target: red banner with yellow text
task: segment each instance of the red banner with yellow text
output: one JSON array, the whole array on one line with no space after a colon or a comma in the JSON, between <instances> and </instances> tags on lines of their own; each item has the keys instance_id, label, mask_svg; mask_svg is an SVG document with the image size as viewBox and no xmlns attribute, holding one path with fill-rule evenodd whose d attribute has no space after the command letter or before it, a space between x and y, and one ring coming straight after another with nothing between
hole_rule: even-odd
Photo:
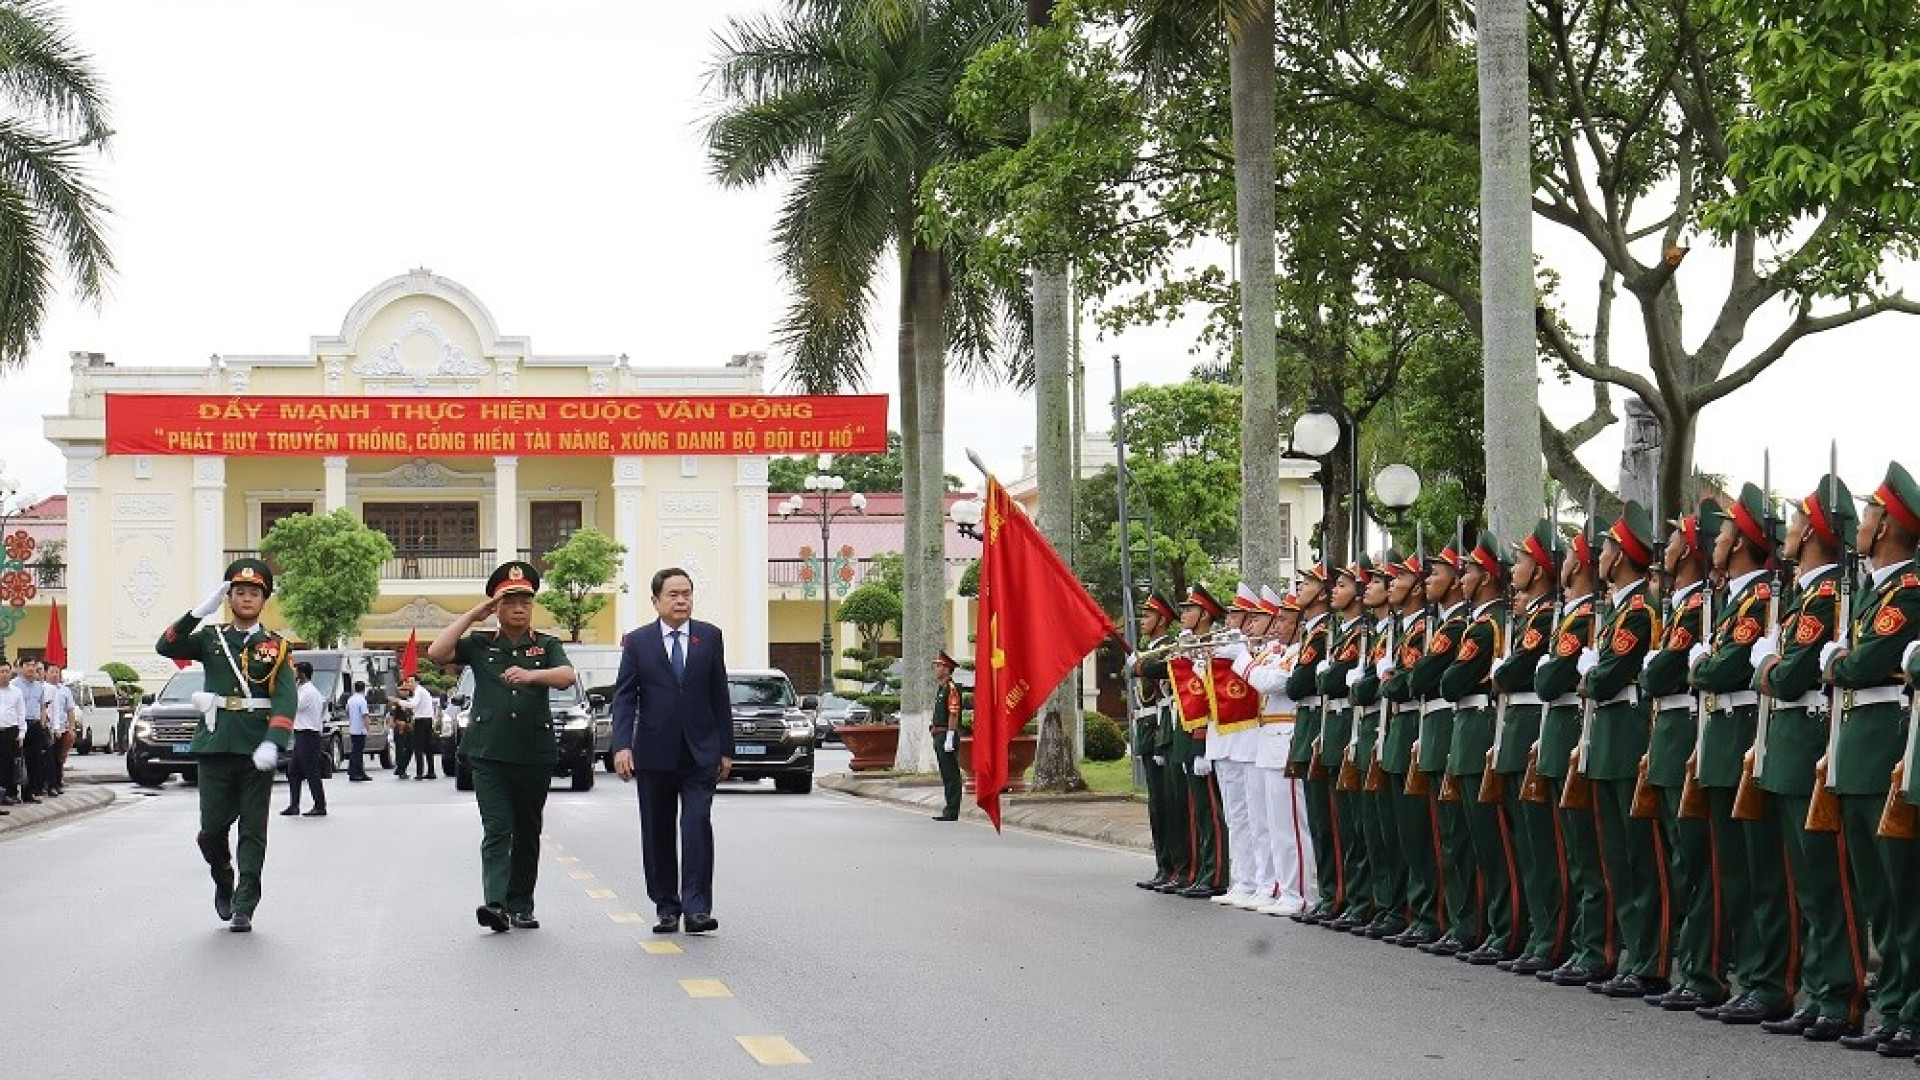
<instances>
[{"instance_id":1,"label":"red banner with yellow text","mask_svg":"<svg viewBox=\"0 0 1920 1080\"><path fill-rule=\"evenodd\" d=\"M485 397L467 398L114 394L105 399L108 454L279 456L406 456L511 454L529 456L670 455L751 455L885 452L887 403L886 395L810 396Z\"/></svg>"}]
</instances>

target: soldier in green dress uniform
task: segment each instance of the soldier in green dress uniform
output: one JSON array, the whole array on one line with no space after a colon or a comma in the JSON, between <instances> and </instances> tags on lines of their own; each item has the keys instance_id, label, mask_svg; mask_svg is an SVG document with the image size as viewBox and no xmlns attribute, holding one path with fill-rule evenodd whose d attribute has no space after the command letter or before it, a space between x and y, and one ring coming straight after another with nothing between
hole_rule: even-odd
<instances>
[{"instance_id":1,"label":"soldier in green dress uniform","mask_svg":"<svg viewBox=\"0 0 1920 1080\"><path fill-rule=\"evenodd\" d=\"M1154 654L1143 657L1140 670L1148 685L1158 691L1151 737L1152 770L1160 777L1163 833L1168 874L1165 880L1149 887L1170 895L1192 886L1197 878L1190 827L1191 806L1184 768L1174 752L1175 737L1180 727L1177 703L1171 689L1169 664L1170 650L1189 617L1157 592L1149 599L1149 605L1164 606L1163 636Z\"/></svg>"},{"instance_id":2,"label":"soldier in green dress uniform","mask_svg":"<svg viewBox=\"0 0 1920 1080\"><path fill-rule=\"evenodd\" d=\"M935 703L930 729L943 788L944 801L941 813L933 816L936 821L958 821L964 780L958 762L958 746L963 708L961 689L952 676L958 665L946 652L940 651L932 665L936 676Z\"/></svg>"},{"instance_id":3,"label":"soldier in green dress uniform","mask_svg":"<svg viewBox=\"0 0 1920 1080\"><path fill-rule=\"evenodd\" d=\"M1550 522L1542 518L1524 541L1515 544L1511 572L1513 623L1504 657L1497 662L1492 674L1504 713L1499 717L1493 769L1504 778L1504 802L1512 834L1525 920L1530 931L1517 958L1496 962L1498 968L1521 975L1536 975L1560 964L1565 948L1561 843L1555 806L1523 798L1528 757L1540 736L1543 709L1534 687L1535 672L1555 637L1554 585L1566 550Z\"/></svg>"},{"instance_id":4,"label":"soldier in green dress uniform","mask_svg":"<svg viewBox=\"0 0 1920 1080\"><path fill-rule=\"evenodd\" d=\"M500 564L486 582L486 600L459 617L430 643L426 655L436 663L456 663L473 668L475 679L467 729L458 750L472 774L483 830L481 861L484 902L475 910L478 923L496 932L539 927L534 910L543 811L556 758L548 691L572 687L575 676L559 638L531 630L533 603L539 584L538 570L524 561ZM498 630L468 632L474 623L497 615Z\"/></svg>"},{"instance_id":5,"label":"soldier in green dress uniform","mask_svg":"<svg viewBox=\"0 0 1920 1080\"><path fill-rule=\"evenodd\" d=\"M1418 770L1427 774L1430 800L1437 829L1436 877L1446 919L1442 937L1418 948L1432 955L1451 956L1476 947L1484 933L1475 887L1471 842L1457 781L1448 783L1448 764L1454 721L1453 704L1442 695L1441 679L1455 658L1468 621L1466 604L1460 593L1460 555L1451 544L1425 566L1425 593L1433 629L1409 672L1409 690L1419 704Z\"/></svg>"},{"instance_id":6,"label":"soldier in green dress uniform","mask_svg":"<svg viewBox=\"0 0 1920 1080\"><path fill-rule=\"evenodd\" d=\"M1363 552L1360 561L1339 568L1330 593L1331 642L1314 680L1322 701L1320 756L1327 769L1332 808L1331 831L1340 859L1340 879L1347 902L1339 915L1321 924L1328 929L1344 933L1368 925L1376 913L1374 891L1358 786L1343 787L1339 779L1344 772L1351 781L1353 772L1347 765L1356 748L1354 715L1347 676L1363 663L1367 626L1360 602L1365 575L1372 562Z\"/></svg>"},{"instance_id":7,"label":"soldier in green dress uniform","mask_svg":"<svg viewBox=\"0 0 1920 1080\"><path fill-rule=\"evenodd\" d=\"M1674 947L1670 990L1646 997L1647 1003L1671 1011L1687 1011L1725 1001L1723 937L1732 917L1748 922L1743 876L1744 846L1738 826L1729 819L1716 831L1705 817L1683 817L1680 808L1687 777L1698 766L1696 750L1705 740L1700 730L1702 701L1689 682L1688 669L1693 656L1706 654L1708 612L1715 609L1711 558L1721 516L1716 502L1702 502L1699 513L1678 520L1662 554L1668 594L1663 600L1669 616L1637 682L1654 721L1648 749L1643 759L1647 783L1658 799L1658 827L1666 853ZM1721 801L1730 812L1733 790L1729 784ZM1723 881L1714 873L1717 866L1734 872ZM1716 856L1715 839L1723 843Z\"/></svg>"},{"instance_id":8,"label":"soldier in green dress uniform","mask_svg":"<svg viewBox=\"0 0 1920 1080\"><path fill-rule=\"evenodd\" d=\"M1865 927L1839 835L1806 829L1816 763L1826 749L1828 698L1823 692L1819 659L1823 646L1838 636L1840 559L1844 539L1858 520L1851 493L1837 476L1828 475L1793 509L1784 543L1784 558L1799 570L1792 604L1784 609L1775 628L1736 627L1737 637L1760 631L1749 650L1755 689L1773 699L1764 737L1756 736L1752 774L1764 795L1763 818L1755 829L1776 832L1784 838L1792 892L1802 925L1790 924L1784 945L1801 955L1806 996L1800 1010L1790 1012L1792 1002L1760 1003L1742 995L1708 1015L1729 1024L1758 1024L1769 1034L1800 1035L1822 1019L1850 1026L1860 1023L1865 1011ZM1739 504L1732 511L1743 542L1765 550L1768 537ZM1776 887L1754 872L1748 885L1756 896Z\"/></svg>"},{"instance_id":9,"label":"soldier in green dress uniform","mask_svg":"<svg viewBox=\"0 0 1920 1080\"><path fill-rule=\"evenodd\" d=\"M1352 932L1377 940L1405 933L1409 906L1407 865L1402 855L1397 819L1396 796L1381 763L1383 741L1388 735L1387 715L1391 705L1382 694L1381 664L1397 645L1395 630L1397 617L1390 604L1391 568L1403 558L1391 549L1368 571L1362 603L1370 620L1371 647L1365 664L1349 674L1351 704L1354 709L1356 765L1362 784L1359 800L1362 827L1367 843L1375 912L1372 922Z\"/></svg>"},{"instance_id":10,"label":"soldier in green dress uniform","mask_svg":"<svg viewBox=\"0 0 1920 1080\"><path fill-rule=\"evenodd\" d=\"M1161 739L1166 702L1166 658L1160 651L1174 640L1168 631L1178 620L1173 604L1156 591L1145 599L1139 616L1138 651L1127 661L1132 685L1132 753L1138 759L1147 784L1150 828L1155 856L1155 874L1135 884L1142 889L1156 889L1179 876L1173 841L1177 831L1172 824L1178 819L1169 801Z\"/></svg>"},{"instance_id":11,"label":"soldier in green dress uniform","mask_svg":"<svg viewBox=\"0 0 1920 1080\"><path fill-rule=\"evenodd\" d=\"M1339 917L1347 903L1340 852L1333 831L1332 782L1326 762L1317 755L1324 718L1316 671L1329 650L1329 591L1331 568L1324 562L1303 569L1296 596L1302 612L1301 649L1286 683L1286 696L1296 704L1296 724L1289 750L1289 765L1301 784L1315 872L1316 903L1292 917L1294 921L1313 924Z\"/></svg>"},{"instance_id":12,"label":"soldier in green dress uniform","mask_svg":"<svg viewBox=\"0 0 1920 1080\"><path fill-rule=\"evenodd\" d=\"M1891 1041L1902 1024L1909 1026L1908 1049L1912 1046L1911 1024L1920 1018L1906 1013L1920 991L1920 956L1895 932L1897 903L1912 904L1920 895L1920 865L1913 857L1913 841L1880 839L1877 835L1893 769L1907 743L1908 707L1901 664L1907 647L1920 633L1920 575L1913 560L1920 537L1920 490L1900 463L1894 462L1860 515L1856 545L1871 571L1870 588L1855 596L1852 625L1843 642L1822 646L1821 665L1829 683L1842 692L1843 710L1837 752L1828 763L1827 784L1840 800L1843 841L1873 943L1882 960L1873 1006L1882 1022L1872 1033L1862 1033L1860 1024L1814 1023L1802 1035L1814 1042L1853 1036L1853 1049L1870 1049Z\"/></svg>"},{"instance_id":13,"label":"soldier in green dress uniform","mask_svg":"<svg viewBox=\"0 0 1920 1080\"><path fill-rule=\"evenodd\" d=\"M1429 618L1424 596L1420 561L1417 556L1392 561L1387 603L1395 609L1393 641L1377 666L1382 696L1390 705L1381 743L1381 762L1391 803L1398 850L1406 871L1405 930L1381 937L1384 942L1405 947L1420 947L1439 940L1442 918L1431 794L1408 790L1415 746L1419 740L1420 708L1411 688L1411 672L1424 652Z\"/></svg>"},{"instance_id":14,"label":"soldier in green dress uniform","mask_svg":"<svg viewBox=\"0 0 1920 1080\"><path fill-rule=\"evenodd\" d=\"M1504 595L1510 570L1494 535L1483 531L1461 564L1461 587L1469 615L1452 663L1441 676L1440 693L1454 705L1454 723L1446 770L1459 797L1458 809L1467 828L1471 861L1460 869L1475 882L1474 905L1483 930L1476 948L1458 954L1457 959L1477 966L1494 965L1520 956L1527 935L1526 912L1518 894L1520 884L1511 840L1512 830L1503 802L1482 802L1479 797L1494 746L1495 724L1493 665L1507 648L1509 615Z\"/></svg>"},{"instance_id":15,"label":"soldier in green dress uniform","mask_svg":"<svg viewBox=\"0 0 1920 1080\"><path fill-rule=\"evenodd\" d=\"M215 881L215 910L234 932L248 932L260 898L269 804L276 762L291 738L297 686L289 661L290 645L257 621L273 588L272 570L260 559L244 558L230 563L220 585L200 604L167 628L156 646L158 654L179 661L198 661L204 669L204 691L194 697L203 714L190 745L197 769L200 824L197 843ZM217 614L224 601L234 616L231 624L199 626L200 622ZM238 823L238 875L228 834Z\"/></svg>"}]
</instances>

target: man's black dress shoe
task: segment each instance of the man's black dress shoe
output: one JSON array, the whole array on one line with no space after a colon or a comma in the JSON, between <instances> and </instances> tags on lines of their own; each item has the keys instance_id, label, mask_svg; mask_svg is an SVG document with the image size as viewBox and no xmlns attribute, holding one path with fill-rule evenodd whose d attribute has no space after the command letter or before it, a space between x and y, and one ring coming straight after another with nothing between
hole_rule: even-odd
<instances>
[{"instance_id":1,"label":"man's black dress shoe","mask_svg":"<svg viewBox=\"0 0 1920 1080\"><path fill-rule=\"evenodd\" d=\"M1154 887L1156 891L1164 894L1173 895L1178 894L1191 884L1176 878Z\"/></svg>"},{"instance_id":2,"label":"man's black dress shoe","mask_svg":"<svg viewBox=\"0 0 1920 1080\"><path fill-rule=\"evenodd\" d=\"M1469 953L1459 955L1455 959L1461 959L1473 966L1497 966L1502 963L1510 963L1513 958L1503 950L1496 946L1484 945L1480 948Z\"/></svg>"},{"instance_id":3,"label":"man's black dress shoe","mask_svg":"<svg viewBox=\"0 0 1920 1080\"><path fill-rule=\"evenodd\" d=\"M1467 945L1451 935L1445 935L1436 940L1417 946L1418 950L1429 955L1442 956L1452 956L1466 949Z\"/></svg>"},{"instance_id":4,"label":"man's black dress shoe","mask_svg":"<svg viewBox=\"0 0 1920 1080\"><path fill-rule=\"evenodd\" d=\"M536 917L530 912L514 912L509 914L508 918L511 928L531 930L540 928L540 924Z\"/></svg>"},{"instance_id":5,"label":"man's black dress shoe","mask_svg":"<svg viewBox=\"0 0 1920 1080\"><path fill-rule=\"evenodd\" d=\"M1628 973L1618 975L1602 985L1599 992L1610 998L1626 999L1631 998L1643 998L1653 995L1664 994L1669 988L1666 980L1651 976Z\"/></svg>"},{"instance_id":6,"label":"man's black dress shoe","mask_svg":"<svg viewBox=\"0 0 1920 1080\"><path fill-rule=\"evenodd\" d=\"M1529 976L1537 976L1545 972L1551 971L1557 966L1551 958L1539 956L1524 956L1515 960L1510 969L1513 975L1524 977Z\"/></svg>"},{"instance_id":7,"label":"man's black dress shoe","mask_svg":"<svg viewBox=\"0 0 1920 1080\"><path fill-rule=\"evenodd\" d=\"M700 934L713 932L719 928L719 921L710 915L689 913L685 917L685 931L690 934Z\"/></svg>"},{"instance_id":8,"label":"man's black dress shoe","mask_svg":"<svg viewBox=\"0 0 1920 1080\"><path fill-rule=\"evenodd\" d=\"M315 808L305 812L300 816L307 817L322 817L327 816L327 811L323 808Z\"/></svg>"},{"instance_id":9,"label":"man's black dress shoe","mask_svg":"<svg viewBox=\"0 0 1920 1080\"><path fill-rule=\"evenodd\" d=\"M677 915L670 916L661 916L651 929L654 934L670 934L678 931L681 918Z\"/></svg>"},{"instance_id":10,"label":"man's black dress shoe","mask_svg":"<svg viewBox=\"0 0 1920 1080\"><path fill-rule=\"evenodd\" d=\"M1879 1025L1860 1034L1841 1037L1838 1042L1843 1049L1867 1051L1876 1050L1883 1044L1891 1040L1898 1028L1893 1022L1883 1021Z\"/></svg>"},{"instance_id":11,"label":"man's black dress shoe","mask_svg":"<svg viewBox=\"0 0 1920 1080\"><path fill-rule=\"evenodd\" d=\"M504 933L510 929L510 918L502 906L491 904L483 904L476 909L476 918L479 925L486 927L496 933Z\"/></svg>"},{"instance_id":12,"label":"man's black dress shoe","mask_svg":"<svg viewBox=\"0 0 1920 1080\"><path fill-rule=\"evenodd\" d=\"M1188 898L1201 899L1209 899L1217 893L1211 886L1202 883L1192 885L1178 891L1177 895Z\"/></svg>"},{"instance_id":13,"label":"man's black dress shoe","mask_svg":"<svg viewBox=\"0 0 1920 1080\"><path fill-rule=\"evenodd\" d=\"M1336 932L1349 932L1357 928L1363 928L1367 921L1350 913L1344 913L1338 917L1321 924L1322 928Z\"/></svg>"},{"instance_id":14,"label":"man's black dress shoe","mask_svg":"<svg viewBox=\"0 0 1920 1080\"><path fill-rule=\"evenodd\" d=\"M1892 1058L1908 1058L1920 1055L1920 1036L1910 1027L1899 1027L1889 1040L1881 1043L1875 1050L1882 1056Z\"/></svg>"},{"instance_id":15,"label":"man's black dress shoe","mask_svg":"<svg viewBox=\"0 0 1920 1080\"><path fill-rule=\"evenodd\" d=\"M1696 1015L1704 1020L1719 1021L1727 1010L1737 1007L1743 1007L1745 1003L1752 1000L1747 994L1742 993L1717 1004L1711 1005L1703 1005L1695 1008Z\"/></svg>"},{"instance_id":16,"label":"man's black dress shoe","mask_svg":"<svg viewBox=\"0 0 1920 1080\"><path fill-rule=\"evenodd\" d=\"M1676 987L1660 994L1649 994L1644 999L1646 1003L1666 1011L1680 1012L1697 1010L1705 1007L1717 1005L1717 1001L1689 988Z\"/></svg>"},{"instance_id":17,"label":"man's black dress shoe","mask_svg":"<svg viewBox=\"0 0 1920 1080\"><path fill-rule=\"evenodd\" d=\"M1858 1035L1861 1030L1860 1025L1838 1017L1820 1017L1802 1032L1802 1037L1809 1041L1820 1042L1832 1042L1849 1035Z\"/></svg>"},{"instance_id":18,"label":"man's black dress shoe","mask_svg":"<svg viewBox=\"0 0 1920 1080\"><path fill-rule=\"evenodd\" d=\"M29 804L37 804L41 802L39 798L33 795L26 795L21 800L22 803Z\"/></svg>"},{"instance_id":19,"label":"man's black dress shoe","mask_svg":"<svg viewBox=\"0 0 1920 1080\"><path fill-rule=\"evenodd\" d=\"M252 928L249 913L234 913L230 923L230 932L237 933L250 933Z\"/></svg>"},{"instance_id":20,"label":"man's black dress shoe","mask_svg":"<svg viewBox=\"0 0 1920 1080\"><path fill-rule=\"evenodd\" d=\"M297 806L290 806L280 811L280 816L296 816L301 813Z\"/></svg>"},{"instance_id":21,"label":"man's black dress shoe","mask_svg":"<svg viewBox=\"0 0 1920 1080\"><path fill-rule=\"evenodd\" d=\"M1397 918L1386 918L1378 920L1357 932L1372 940L1382 940L1405 931L1406 925Z\"/></svg>"},{"instance_id":22,"label":"man's black dress shoe","mask_svg":"<svg viewBox=\"0 0 1920 1080\"><path fill-rule=\"evenodd\" d=\"M10 816L11 811L0 809L0 816Z\"/></svg>"},{"instance_id":23,"label":"man's black dress shoe","mask_svg":"<svg viewBox=\"0 0 1920 1080\"><path fill-rule=\"evenodd\" d=\"M1157 876L1147 880L1135 882L1135 886L1144 890L1154 890L1165 884L1167 880L1165 877Z\"/></svg>"},{"instance_id":24,"label":"man's black dress shoe","mask_svg":"<svg viewBox=\"0 0 1920 1080\"><path fill-rule=\"evenodd\" d=\"M1800 1035L1812 1026L1818 1018L1809 1010L1803 1009L1783 1018L1766 1020L1760 1024L1761 1029L1768 1034L1793 1035ZM1728 1010L1722 1010L1722 1021L1728 1023L1750 1023L1753 1021L1733 1020L1728 1018Z\"/></svg>"},{"instance_id":25,"label":"man's black dress shoe","mask_svg":"<svg viewBox=\"0 0 1920 1080\"><path fill-rule=\"evenodd\" d=\"M959 819L957 815L938 814L932 816L932 820L941 821L955 821Z\"/></svg>"},{"instance_id":26,"label":"man's black dress shoe","mask_svg":"<svg viewBox=\"0 0 1920 1080\"><path fill-rule=\"evenodd\" d=\"M1578 964L1566 964L1550 973L1542 973L1540 977L1551 981L1554 985L1570 987L1590 985L1598 978L1597 972Z\"/></svg>"},{"instance_id":27,"label":"man's black dress shoe","mask_svg":"<svg viewBox=\"0 0 1920 1080\"><path fill-rule=\"evenodd\" d=\"M234 874L231 868L227 866L224 870L216 868L213 872L215 883L214 905L220 921L231 921L233 917L232 903L235 886Z\"/></svg>"},{"instance_id":28,"label":"man's black dress shoe","mask_svg":"<svg viewBox=\"0 0 1920 1080\"><path fill-rule=\"evenodd\" d=\"M1399 946L1405 948L1422 948L1431 945L1439 940L1441 936L1438 931L1430 929L1410 929L1404 934L1399 936L1395 942Z\"/></svg>"}]
</instances>

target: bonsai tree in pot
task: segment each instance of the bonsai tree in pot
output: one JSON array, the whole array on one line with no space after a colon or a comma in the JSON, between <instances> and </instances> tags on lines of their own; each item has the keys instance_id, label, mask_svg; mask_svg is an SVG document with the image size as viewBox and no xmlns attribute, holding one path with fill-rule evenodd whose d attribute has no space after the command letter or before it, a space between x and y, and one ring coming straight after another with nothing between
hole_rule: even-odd
<instances>
[{"instance_id":1,"label":"bonsai tree in pot","mask_svg":"<svg viewBox=\"0 0 1920 1080\"><path fill-rule=\"evenodd\" d=\"M901 597L882 581L872 580L853 591L840 606L839 621L854 625L862 642L859 648L845 650L844 655L859 666L834 672L837 678L858 682L863 691L853 697L870 710L866 723L836 725L835 732L853 755L852 771L878 771L892 768L897 750L899 728L894 719L900 707L899 680L892 672L895 661L879 652L880 641L889 626L898 626L902 613Z\"/></svg>"}]
</instances>

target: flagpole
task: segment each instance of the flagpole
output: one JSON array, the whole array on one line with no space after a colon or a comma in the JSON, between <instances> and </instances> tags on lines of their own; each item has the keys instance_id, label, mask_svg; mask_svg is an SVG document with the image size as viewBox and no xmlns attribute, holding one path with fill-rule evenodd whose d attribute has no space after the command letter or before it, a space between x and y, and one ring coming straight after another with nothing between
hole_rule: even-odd
<instances>
[{"instance_id":1,"label":"flagpole","mask_svg":"<svg viewBox=\"0 0 1920 1080\"><path fill-rule=\"evenodd\" d=\"M1125 438L1122 423L1122 408L1121 393L1122 365L1120 356L1114 353L1113 360L1115 394L1114 398L1112 438L1116 456L1116 484L1118 509L1119 553L1121 584L1122 628L1128 648L1131 652L1138 648L1133 588Z\"/></svg>"}]
</instances>

